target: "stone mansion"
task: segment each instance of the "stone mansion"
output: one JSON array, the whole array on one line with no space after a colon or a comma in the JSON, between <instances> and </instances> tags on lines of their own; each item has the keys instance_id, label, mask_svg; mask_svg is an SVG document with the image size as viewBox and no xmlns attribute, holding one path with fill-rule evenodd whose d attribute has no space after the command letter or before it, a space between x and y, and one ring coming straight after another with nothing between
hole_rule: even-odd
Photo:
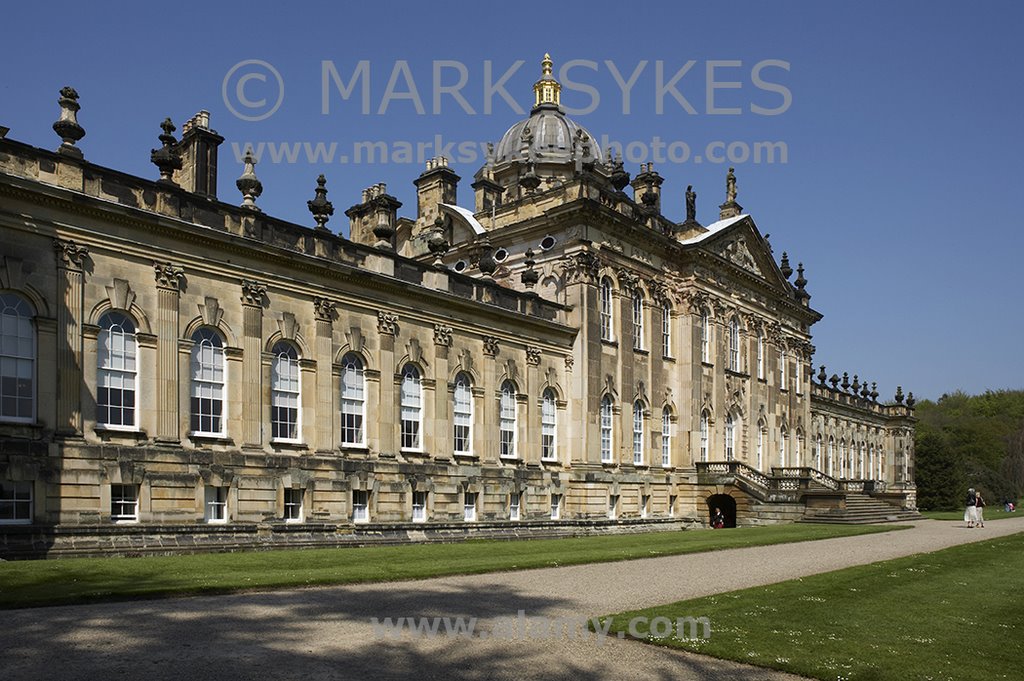
<instances>
[{"instance_id":1,"label":"stone mansion","mask_svg":"<svg viewBox=\"0 0 1024 681\"><path fill-rule=\"evenodd\" d=\"M662 177L647 163L633 176L565 112L546 56L530 115L504 133L467 189L444 158L434 158L414 181L418 204L408 216L383 184L370 186L347 211L349 237L336 233L324 176L311 191L309 226L267 216L257 205L262 188L251 156L237 181L241 203L217 198L218 136L202 111L177 130L168 119L151 158L160 176L153 181L89 163L74 89L60 90L59 149L49 152L0 136L0 557L355 544L376 541L443 540L465 536L546 536L701 525L716 505L740 525L814 518L843 518L857 498L905 514L915 507L912 394L881 402L874 384L813 367L812 325L822 317L812 308L803 269L780 259L739 203L735 174L730 168L717 223L697 223L693 191L686 191L687 219L677 224L662 215Z\"/></svg>"}]
</instances>

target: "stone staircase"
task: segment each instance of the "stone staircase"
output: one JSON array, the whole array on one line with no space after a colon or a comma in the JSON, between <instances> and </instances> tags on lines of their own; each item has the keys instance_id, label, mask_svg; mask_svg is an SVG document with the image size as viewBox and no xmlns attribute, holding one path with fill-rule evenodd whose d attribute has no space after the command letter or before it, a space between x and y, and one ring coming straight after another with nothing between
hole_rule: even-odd
<instances>
[{"instance_id":1,"label":"stone staircase","mask_svg":"<svg viewBox=\"0 0 1024 681\"><path fill-rule=\"evenodd\" d=\"M797 522L808 523L849 524L866 524L918 520L923 518L920 513L915 510L900 509L890 504L873 498L867 494L855 492L847 492L845 496L846 508L841 510L832 510L806 515Z\"/></svg>"}]
</instances>

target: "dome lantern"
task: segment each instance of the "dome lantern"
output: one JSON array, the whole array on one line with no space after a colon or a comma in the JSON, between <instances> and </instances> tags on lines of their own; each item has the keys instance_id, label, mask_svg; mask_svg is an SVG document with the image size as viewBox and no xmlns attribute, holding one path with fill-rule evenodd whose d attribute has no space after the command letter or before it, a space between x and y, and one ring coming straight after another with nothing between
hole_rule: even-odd
<instances>
[{"instance_id":1,"label":"dome lantern","mask_svg":"<svg viewBox=\"0 0 1024 681\"><path fill-rule=\"evenodd\" d=\"M553 63L549 54L546 53L542 62L542 74L541 79L536 82L533 87L535 95L535 102L534 109L546 105L552 105L556 107L560 107L560 94L561 86L559 82L553 78Z\"/></svg>"}]
</instances>

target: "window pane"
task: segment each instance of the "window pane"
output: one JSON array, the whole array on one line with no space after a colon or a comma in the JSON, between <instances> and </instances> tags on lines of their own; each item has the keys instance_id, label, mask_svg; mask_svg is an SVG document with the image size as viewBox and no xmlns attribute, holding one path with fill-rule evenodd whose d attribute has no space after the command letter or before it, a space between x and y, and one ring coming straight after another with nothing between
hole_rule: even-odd
<instances>
[{"instance_id":1,"label":"window pane","mask_svg":"<svg viewBox=\"0 0 1024 681\"><path fill-rule=\"evenodd\" d=\"M34 312L29 304L19 296L12 293L0 294L0 418L30 422L34 417L35 389L35 329L33 323Z\"/></svg>"}]
</instances>

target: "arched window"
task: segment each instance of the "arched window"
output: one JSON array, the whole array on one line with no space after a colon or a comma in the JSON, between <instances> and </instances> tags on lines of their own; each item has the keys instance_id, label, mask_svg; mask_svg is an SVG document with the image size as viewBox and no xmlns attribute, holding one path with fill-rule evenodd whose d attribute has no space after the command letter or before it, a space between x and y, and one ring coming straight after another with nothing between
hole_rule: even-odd
<instances>
[{"instance_id":1,"label":"arched window","mask_svg":"<svg viewBox=\"0 0 1024 681\"><path fill-rule=\"evenodd\" d=\"M765 379L765 345L763 332L759 330L757 336L757 378L762 380Z\"/></svg>"},{"instance_id":2,"label":"arched window","mask_svg":"<svg viewBox=\"0 0 1024 681\"><path fill-rule=\"evenodd\" d=\"M542 397L541 422L541 458L545 460L557 460L556 445L556 411L555 396L553 390L549 388L544 390Z\"/></svg>"},{"instance_id":3,"label":"arched window","mask_svg":"<svg viewBox=\"0 0 1024 681\"><path fill-rule=\"evenodd\" d=\"M456 454L472 454L472 399L471 384L468 376L464 373L459 373L456 377L454 386L453 399L453 449Z\"/></svg>"},{"instance_id":4,"label":"arched window","mask_svg":"<svg viewBox=\"0 0 1024 681\"><path fill-rule=\"evenodd\" d=\"M644 324L643 301L643 293L638 289L633 293L632 304L633 336L633 345L634 349L640 350L644 349Z\"/></svg>"},{"instance_id":5,"label":"arched window","mask_svg":"<svg viewBox=\"0 0 1024 681\"><path fill-rule=\"evenodd\" d=\"M603 340L610 341L614 340L613 329L613 300L612 283L609 277L605 277L601 280L600 289L600 305L601 337Z\"/></svg>"},{"instance_id":6,"label":"arched window","mask_svg":"<svg viewBox=\"0 0 1024 681\"><path fill-rule=\"evenodd\" d=\"M873 445L868 445L867 466L868 473L868 477L875 479L875 473L874 450Z\"/></svg>"},{"instance_id":7,"label":"arched window","mask_svg":"<svg viewBox=\"0 0 1024 681\"><path fill-rule=\"evenodd\" d=\"M401 448L407 450L422 450L421 434L422 414L422 391L420 374L416 367L408 363L403 369L400 393L401 427Z\"/></svg>"},{"instance_id":8,"label":"arched window","mask_svg":"<svg viewBox=\"0 0 1024 681\"><path fill-rule=\"evenodd\" d=\"M725 456L726 460L733 460L735 456L735 434L734 421L731 414L727 414L725 422Z\"/></svg>"},{"instance_id":9,"label":"arched window","mask_svg":"<svg viewBox=\"0 0 1024 681\"><path fill-rule=\"evenodd\" d=\"M33 320L36 312L27 301L14 293L2 293L0 297L0 420L19 422L33 422L35 418L36 388L36 338Z\"/></svg>"},{"instance_id":10,"label":"arched window","mask_svg":"<svg viewBox=\"0 0 1024 681\"><path fill-rule=\"evenodd\" d=\"M846 451L845 440L840 440L839 445L839 450L838 454L839 460L839 478L846 478Z\"/></svg>"},{"instance_id":11,"label":"arched window","mask_svg":"<svg viewBox=\"0 0 1024 681\"><path fill-rule=\"evenodd\" d=\"M669 467L671 464L671 416L669 408L667 406L663 408L662 415L661 445L662 451L662 467Z\"/></svg>"},{"instance_id":12,"label":"arched window","mask_svg":"<svg viewBox=\"0 0 1024 681\"><path fill-rule=\"evenodd\" d=\"M701 316L701 360L705 363L710 363L710 321L707 312L703 312Z\"/></svg>"},{"instance_id":13,"label":"arched window","mask_svg":"<svg viewBox=\"0 0 1024 681\"><path fill-rule=\"evenodd\" d=\"M111 311L100 317L97 356L97 393L96 397L97 423L110 428L134 429L137 425L137 353L136 328L131 319L121 312Z\"/></svg>"},{"instance_id":14,"label":"arched window","mask_svg":"<svg viewBox=\"0 0 1024 681\"><path fill-rule=\"evenodd\" d=\"M793 446L793 465L798 467L802 465L801 458L801 450L802 432L798 429L795 434Z\"/></svg>"},{"instance_id":15,"label":"arched window","mask_svg":"<svg viewBox=\"0 0 1024 681\"><path fill-rule=\"evenodd\" d=\"M201 327L192 334L193 345L191 353L191 430L194 434L221 436L225 431L224 407L226 391L226 375L224 343L219 333L211 327Z\"/></svg>"},{"instance_id":16,"label":"arched window","mask_svg":"<svg viewBox=\"0 0 1024 681\"><path fill-rule=\"evenodd\" d=\"M779 463L780 467L786 467L786 455L788 440L788 434L785 428L780 428L779 449Z\"/></svg>"},{"instance_id":17,"label":"arched window","mask_svg":"<svg viewBox=\"0 0 1024 681\"><path fill-rule=\"evenodd\" d=\"M664 357L672 357L671 321L671 306L667 301L662 303L662 349Z\"/></svg>"},{"instance_id":18,"label":"arched window","mask_svg":"<svg viewBox=\"0 0 1024 681\"><path fill-rule=\"evenodd\" d=\"M709 417L707 411L702 411L700 418L700 460L706 462L708 459L709 437Z\"/></svg>"},{"instance_id":19,"label":"arched window","mask_svg":"<svg viewBox=\"0 0 1024 681\"><path fill-rule=\"evenodd\" d=\"M342 358L341 387L341 444L349 446L365 446L365 432L364 428L365 414L365 393L364 368L361 360L355 353L348 353Z\"/></svg>"},{"instance_id":20,"label":"arched window","mask_svg":"<svg viewBox=\"0 0 1024 681\"><path fill-rule=\"evenodd\" d=\"M779 388L783 390L788 390L787 383L787 352L784 348L780 350L779 363Z\"/></svg>"},{"instance_id":21,"label":"arched window","mask_svg":"<svg viewBox=\"0 0 1024 681\"><path fill-rule=\"evenodd\" d=\"M600 407L601 460L604 464L613 462L612 453L612 439L613 417L612 399L609 395L605 395L602 399Z\"/></svg>"},{"instance_id":22,"label":"arched window","mask_svg":"<svg viewBox=\"0 0 1024 681\"><path fill-rule=\"evenodd\" d=\"M757 442L757 451L756 455L757 459L757 466L758 470L763 470L764 464L764 451L765 435L766 435L764 422L758 423Z\"/></svg>"},{"instance_id":23,"label":"arched window","mask_svg":"<svg viewBox=\"0 0 1024 681\"><path fill-rule=\"evenodd\" d=\"M857 448L857 476L861 479L865 478L864 443L860 442Z\"/></svg>"},{"instance_id":24,"label":"arched window","mask_svg":"<svg viewBox=\"0 0 1024 681\"><path fill-rule=\"evenodd\" d=\"M729 326L729 368L733 371L740 371L740 326L738 320L732 319Z\"/></svg>"},{"instance_id":25,"label":"arched window","mask_svg":"<svg viewBox=\"0 0 1024 681\"><path fill-rule=\"evenodd\" d=\"M643 465L644 430L643 407L642 403L638 399L633 406L633 461L634 465Z\"/></svg>"},{"instance_id":26,"label":"arched window","mask_svg":"<svg viewBox=\"0 0 1024 681\"><path fill-rule=\"evenodd\" d=\"M511 381L506 380L501 387L499 411L500 457L512 458L516 456L516 442L517 408L515 387Z\"/></svg>"},{"instance_id":27,"label":"arched window","mask_svg":"<svg viewBox=\"0 0 1024 681\"><path fill-rule=\"evenodd\" d=\"M822 438L820 434L816 436L814 447L814 468L821 472L822 469L822 462L821 458L822 454Z\"/></svg>"},{"instance_id":28,"label":"arched window","mask_svg":"<svg viewBox=\"0 0 1024 681\"><path fill-rule=\"evenodd\" d=\"M835 443L834 436L830 436L828 443L827 464L827 474L831 476L835 475Z\"/></svg>"},{"instance_id":29,"label":"arched window","mask_svg":"<svg viewBox=\"0 0 1024 681\"><path fill-rule=\"evenodd\" d=\"M285 341L279 341L272 349L273 356L271 370L271 413L272 439L295 441L299 440L300 384L299 357L295 346Z\"/></svg>"}]
</instances>

